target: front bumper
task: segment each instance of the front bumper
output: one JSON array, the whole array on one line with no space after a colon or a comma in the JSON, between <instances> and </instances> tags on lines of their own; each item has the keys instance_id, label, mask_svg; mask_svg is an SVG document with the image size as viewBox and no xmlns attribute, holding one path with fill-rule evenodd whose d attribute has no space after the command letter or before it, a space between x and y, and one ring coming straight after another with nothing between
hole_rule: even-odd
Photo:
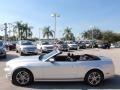
<instances>
[{"instance_id":1,"label":"front bumper","mask_svg":"<svg viewBox=\"0 0 120 90\"><path fill-rule=\"evenodd\" d=\"M68 48L61 48L58 50L64 51L68 51Z\"/></svg>"},{"instance_id":2,"label":"front bumper","mask_svg":"<svg viewBox=\"0 0 120 90\"><path fill-rule=\"evenodd\" d=\"M22 50L21 52L24 54L37 54L38 52L38 50Z\"/></svg>"},{"instance_id":3,"label":"front bumper","mask_svg":"<svg viewBox=\"0 0 120 90\"><path fill-rule=\"evenodd\" d=\"M6 52L4 51L5 52L0 52L0 57L6 56Z\"/></svg>"},{"instance_id":4,"label":"front bumper","mask_svg":"<svg viewBox=\"0 0 120 90\"><path fill-rule=\"evenodd\" d=\"M5 54L0 54L0 57L6 56L6 52Z\"/></svg>"},{"instance_id":5,"label":"front bumper","mask_svg":"<svg viewBox=\"0 0 120 90\"><path fill-rule=\"evenodd\" d=\"M12 80L12 74L10 68L5 68L4 70L6 73L6 78L9 78L7 79Z\"/></svg>"},{"instance_id":6,"label":"front bumper","mask_svg":"<svg viewBox=\"0 0 120 90\"><path fill-rule=\"evenodd\" d=\"M53 51L53 49L43 49L42 52L49 52Z\"/></svg>"},{"instance_id":7,"label":"front bumper","mask_svg":"<svg viewBox=\"0 0 120 90\"><path fill-rule=\"evenodd\" d=\"M78 48L76 47L69 47L69 49L77 50L76 49Z\"/></svg>"}]
</instances>

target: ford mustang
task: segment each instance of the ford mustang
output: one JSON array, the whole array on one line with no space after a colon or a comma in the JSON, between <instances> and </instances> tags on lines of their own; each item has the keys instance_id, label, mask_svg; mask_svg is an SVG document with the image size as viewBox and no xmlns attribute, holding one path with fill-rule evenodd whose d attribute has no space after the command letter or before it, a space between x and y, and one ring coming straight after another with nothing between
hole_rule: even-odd
<instances>
[{"instance_id":1,"label":"ford mustang","mask_svg":"<svg viewBox=\"0 0 120 90\"><path fill-rule=\"evenodd\" d=\"M38 56L31 56L27 57L21 56L23 57L16 58L7 62L4 70L5 70L7 78L11 80L13 84L22 86L30 84L34 81L84 81L90 85L95 86L100 84L103 80L114 76L114 66L112 60L106 57L102 56L96 56L88 54L79 55L75 55L70 53L67 54L69 55L61 55L61 52L57 49L56 49L51 52L50 53Z\"/></svg>"}]
</instances>

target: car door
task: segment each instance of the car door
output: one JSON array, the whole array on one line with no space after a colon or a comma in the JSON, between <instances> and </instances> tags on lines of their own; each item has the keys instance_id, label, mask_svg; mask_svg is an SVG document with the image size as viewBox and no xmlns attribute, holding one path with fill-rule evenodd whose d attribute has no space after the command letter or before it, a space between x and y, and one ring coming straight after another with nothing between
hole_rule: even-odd
<instances>
[{"instance_id":1,"label":"car door","mask_svg":"<svg viewBox=\"0 0 120 90\"><path fill-rule=\"evenodd\" d=\"M51 62L47 61L49 62L44 62L43 66L42 67L42 79L53 79L51 80L56 79L66 79L75 78L75 75L76 73L73 67L73 64L75 63L71 62L67 62L59 61Z\"/></svg>"}]
</instances>

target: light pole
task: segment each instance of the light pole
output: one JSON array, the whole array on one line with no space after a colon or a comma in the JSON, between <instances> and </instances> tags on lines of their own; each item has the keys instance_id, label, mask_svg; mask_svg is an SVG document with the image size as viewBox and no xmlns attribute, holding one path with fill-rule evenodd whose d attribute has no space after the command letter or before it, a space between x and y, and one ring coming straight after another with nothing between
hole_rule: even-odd
<instances>
[{"instance_id":1,"label":"light pole","mask_svg":"<svg viewBox=\"0 0 120 90\"><path fill-rule=\"evenodd\" d=\"M39 28L38 31L39 29L39 42L41 38L40 34L41 36L41 30L43 29Z\"/></svg>"},{"instance_id":2,"label":"light pole","mask_svg":"<svg viewBox=\"0 0 120 90\"><path fill-rule=\"evenodd\" d=\"M4 43L6 43L7 37L7 30L8 26L7 28L7 23L4 23L5 28L4 26L5 35L4 38Z\"/></svg>"},{"instance_id":3,"label":"light pole","mask_svg":"<svg viewBox=\"0 0 120 90\"><path fill-rule=\"evenodd\" d=\"M55 22L54 25L54 40L55 42L56 34L56 24L57 20L56 22L57 17L60 17L60 15L56 13L52 13L51 16L54 17Z\"/></svg>"},{"instance_id":4,"label":"light pole","mask_svg":"<svg viewBox=\"0 0 120 90\"><path fill-rule=\"evenodd\" d=\"M0 31L4 31L5 26L3 25L5 24L0 24ZM4 41L4 34L2 38ZM1 35L2 35L2 34L1 33Z\"/></svg>"},{"instance_id":5,"label":"light pole","mask_svg":"<svg viewBox=\"0 0 120 90\"><path fill-rule=\"evenodd\" d=\"M10 34L8 36L9 40L8 38L9 42L10 42L10 38L12 30L11 31L12 24L10 23L8 23L8 27L9 29L8 33Z\"/></svg>"},{"instance_id":6,"label":"light pole","mask_svg":"<svg viewBox=\"0 0 120 90\"><path fill-rule=\"evenodd\" d=\"M92 47L93 49L93 45L94 37L94 33L93 29L94 31L94 26L90 26L90 30L92 30L92 36L91 34L92 40Z\"/></svg>"}]
</instances>

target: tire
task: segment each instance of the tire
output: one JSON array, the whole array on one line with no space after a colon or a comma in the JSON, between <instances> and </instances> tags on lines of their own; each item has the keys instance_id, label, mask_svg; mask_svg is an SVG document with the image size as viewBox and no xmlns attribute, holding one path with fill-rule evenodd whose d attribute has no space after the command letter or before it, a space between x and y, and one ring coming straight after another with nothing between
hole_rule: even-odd
<instances>
[{"instance_id":1,"label":"tire","mask_svg":"<svg viewBox=\"0 0 120 90\"><path fill-rule=\"evenodd\" d=\"M33 54L36 55L38 55L38 53Z\"/></svg>"},{"instance_id":2,"label":"tire","mask_svg":"<svg viewBox=\"0 0 120 90\"><path fill-rule=\"evenodd\" d=\"M20 51L20 56L23 56L24 55L23 52Z\"/></svg>"},{"instance_id":3,"label":"tire","mask_svg":"<svg viewBox=\"0 0 120 90\"><path fill-rule=\"evenodd\" d=\"M31 84L33 81L33 76L31 72L29 70L25 69L18 69L13 73L12 78L12 83L15 85L21 86L25 86Z\"/></svg>"},{"instance_id":4,"label":"tire","mask_svg":"<svg viewBox=\"0 0 120 90\"><path fill-rule=\"evenodd\" d=\"M18 50L16 50L16 53L18 53Z\"/></svg>"},{"instance_id":5,"label":"tire","mask_svg":"<svg viewBox=\"0 0 120 90\"><path fill-rule=\"evenodd\" d=\"M103 73L101 71L97 70L92 70L88 72L85 77L85 82L90 85L93 86L97 86L98 85L103 81L104 77Z\"/></svg>"},{"instance_id":6,"label":"tire","mask_svg":"<svg viewBox=\"0 0 120 90\"><path fill-rule=\"evenodd\" d=\"M43 51L41 47L40 49L40 53L43 53Z\"/></svg>"},{"instance_id":7,"label":"tire","mask_svg":"<svg viewBox=\"0 0 120 90\"><path fill-rule=\"evenodd\" d=\"M7 57L7 55L4 55L2 58L6 59Z\"/></svg>"}]
</instances>

